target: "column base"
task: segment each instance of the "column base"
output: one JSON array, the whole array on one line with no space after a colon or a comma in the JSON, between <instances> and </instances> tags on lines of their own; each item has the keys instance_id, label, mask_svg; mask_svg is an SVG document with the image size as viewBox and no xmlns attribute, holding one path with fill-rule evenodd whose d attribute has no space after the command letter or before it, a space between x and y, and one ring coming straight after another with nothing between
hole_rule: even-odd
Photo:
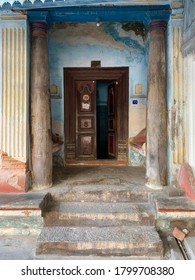
<instances>
[{"instance_id":1,"label":"column base","mask_svg":"<svg viewBox=\"0 0 195 280\"><path fill-rule=\"evenodd\" d=\"M40 191L48 189L52 187L54 185L52 184L46 185L42 185L38 184L40 185L32 185L32 190L35 191Z\"/></svg>"},{"instance_id":2,"label":"column base","mask_svg":"<svg viewBox=\"0 0 195 280\"><path fill-rule=\"evenodd\" d=\"M145 184L146 186L147 187L153 190L162 190L164 187L165 186L152 184L151 183L147 183Z\"/></svg>"}]
</instances>

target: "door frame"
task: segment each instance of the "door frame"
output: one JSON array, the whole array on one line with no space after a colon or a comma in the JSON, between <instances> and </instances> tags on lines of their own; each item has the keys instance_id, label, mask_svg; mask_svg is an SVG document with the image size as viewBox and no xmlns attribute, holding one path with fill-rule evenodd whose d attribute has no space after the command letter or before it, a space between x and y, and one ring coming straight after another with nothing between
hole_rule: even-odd
<instances>
[{"instance_id":1,"label":"door frame","mask_svg":"<svg viewBox=\"0 0 195 280\"><path fill-rule=\"evenodd\" d=\"M103 67L99 68L81 67L82 68L74 67L63 68L64 72L64 124L65 146L64 150L65 154L65 164L74 164L78 163L87 164L99 164L103 163L108 164L119 164L128 165L129 157L129 147L128 142L129 135L128 131L129 123L129 67ZM83 162L79 162L76 158L76 101L74 85L75 81L81 80L95 80L93 81L103 80L118 81L117 109L117 130L118 134L117 145L117 160L95 160L91 162L87 160Z\"/></svg>"}]
</instances>

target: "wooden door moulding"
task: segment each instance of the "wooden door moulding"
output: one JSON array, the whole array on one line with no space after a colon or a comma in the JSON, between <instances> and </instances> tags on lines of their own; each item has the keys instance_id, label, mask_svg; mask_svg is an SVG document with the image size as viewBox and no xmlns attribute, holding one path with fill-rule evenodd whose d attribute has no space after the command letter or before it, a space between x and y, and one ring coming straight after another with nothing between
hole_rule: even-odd
<instances>
[{"instance_id":1,"label":"wooden door moulding","mask_svg":"<svg viewBox=\"0 0 195 280\"><path fill-rule=\"evenodd\" d=\"M113 83L109 85L108 90L108 155L110 159L115 159L118 157L117 142L117 127L118 129L117 122L117 90L118 92L116 83Z\"/></svg>"},{"instance_id":2,"label":"wooden door moulding","mask_svg":"<svg viewBox=\"0 0 195 280\"><path fill-rule=\"evenodd\" d=\"M80 163L78 162L89 164L89 160L83 161L76 159L76 128L77 119L76 113L77 107L75 93L75 81L94 81L102 80L118 81L117 111L117 130L118 134L117 141L117 159L115 162L124 164L128 164L128 124L129 96L128 92L129 87L128 83L129 79L129 67L116 67L94 68L86 67L88 68L79 68L64 68L64 104L65 120L64 124L65 136L65 164L71 164L71 162ZM105 160L93 160L92 162L97 162L105 164ZM113 160L107 160L108 164L112 164Z\"/></svg>"},{"instance_id":3,"label":"wooden door moulding","mask_svg":"<svg viewBox=\"0 0 195 280\"><path fill-rule=\"evenodd\" d=\"M121 161L123 160L105 159L107 160L100 159L96 159L98 160L89 160L85 161L77 160L66 160L66 164L69 165L105 165L122 166L128 166L128 162L125 160Z\"/></svg>"},{"instance_id":4,"label":"wooden door moulding","mask_svg":"<svg viewBox=\"0 0 195 280\"><path fill-rule=\"evenodd\" d=\"M96 159L96 93L96 84L92 81L75 81L76 115L76 159L80 160L89 159Z\"/></svg>"}]
</instances>

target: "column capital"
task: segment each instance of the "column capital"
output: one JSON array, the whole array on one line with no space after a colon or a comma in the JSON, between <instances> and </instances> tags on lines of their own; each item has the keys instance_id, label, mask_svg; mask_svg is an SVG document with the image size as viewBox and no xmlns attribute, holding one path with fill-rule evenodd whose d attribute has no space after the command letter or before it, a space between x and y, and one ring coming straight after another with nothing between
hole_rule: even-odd
<instances>
[{"instance_id":1,"label":"column capital","mask_svg":"<svg viewBox=\"0 0 195 280\"><path fill-rule=\"evenodd\" d=\"M47 10L41 11L33 11L29 10L31 11L27 11L27 16L29 23L37 22L41 22L47 24L50 28L51 24L52 24L50 11L45 11Z\"/></svg>"},{"instance_id":2,"label":"column capital","mask_svg":"<svg viewBox=\"0 0 195 280\"><path fill-rule=\"evenodd\" d=\"M48 24L43 22L39 22L35 21L37 22L32 22L31 25L32 36L35 37L45 37L47 35L48 25Z\"/></svg>"},{"instance_id":3,"label":"column capital","mask_svg":"<svg viewBox=\"0 0 195 280\"><path fill-rule=\"evenodd\" d=\"M163 31L165 31L167 26L167 22L165 21L155 20L157 21L152 21L149 25L149 29L150 33L156 30L161 31L165 32Z\"/></svg>"}]
</instances>

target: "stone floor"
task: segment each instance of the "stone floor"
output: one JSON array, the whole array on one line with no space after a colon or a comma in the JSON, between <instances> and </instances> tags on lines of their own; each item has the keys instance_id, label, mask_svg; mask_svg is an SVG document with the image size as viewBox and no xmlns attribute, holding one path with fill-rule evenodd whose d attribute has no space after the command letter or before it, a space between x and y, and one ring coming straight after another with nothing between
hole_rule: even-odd
<instances>
[{"instance_id":1,"label":"stone floor","mask_svg":"<svg viewBox=\"0 0 195 280\"><path fill-rule=\"evenodd\" d=\"M64 167L55 167L53 171L53 177L54 185L52 189L55 189L59 187L66 186L76 185L89 184L122 184L141 185L145 185L145 168L143 167L116 166L106 166L102 165L94 166L75 166L71 165Z\"/></svg>"},{"instance_id":2,"label":"stone floor","mask_svg":"<svg viewBox=\"0 0 195 280\"><path fill-rule=\"evenodd\" d=\"M74 187L82 185L95 185L101 188L105 185L118 185L123 186L130 185L134 186L136 185L141 186L145 185L145 169L136 167L118 166L69 166L65 168L55 168L53 174L53 179L54 183L53 187L47 190L36 193L35 197L37 202L31 200L28 196L32 198L35 192L31 191L26 194L17 195L15 196L20 197L19 201L13 204L14 197L8 196L1 196L0 205L5 207L3 208L9 208L9 204L13 209L13 205L22 207L29 207L37 209L39 205L40 201L38 197L44 197L48 192L55 196L59 197L61 193ZM51 259L49 256L36 256L35 253L37 239L38 235L32 234L26 232L24 235L19 234L15 235L13 233L10 235L0 234L0 260L23 259ZM165 234L167 250L165 257L165 259L183 259L182 255L174 239L171 235L170 228L170 208L177 212L178 202L182 204L181 197L181 193L179 197L172 198L171 207L169 197L162 198L162 193L160 193L160 199L158 203L158 197L159 191L155 193L156 205L160 207L160 214L164 213L164 217L161 221L166 232L166 225L167 227L168 237ZM194 249L195 232L192 231L185 243L190 253L191 259L194 259L195 247ZM88 257L81 257L52 256L52 259L89 259ZM194 204L184 198L186 204L190 211L190 215L194 214ZM177 225L186 226L185 221L184 221L177 217L176 221L174 221L172 226ZM191 220L190 221L192 229L194 225L194 215ZM168 206L168 212L169 212L168 216L166 210ZM168 217L169 222L165 219ZM188 218L187 214L184 218ZM164 206L165 212L163 209Z\"/></svg>"}]
</instances>

